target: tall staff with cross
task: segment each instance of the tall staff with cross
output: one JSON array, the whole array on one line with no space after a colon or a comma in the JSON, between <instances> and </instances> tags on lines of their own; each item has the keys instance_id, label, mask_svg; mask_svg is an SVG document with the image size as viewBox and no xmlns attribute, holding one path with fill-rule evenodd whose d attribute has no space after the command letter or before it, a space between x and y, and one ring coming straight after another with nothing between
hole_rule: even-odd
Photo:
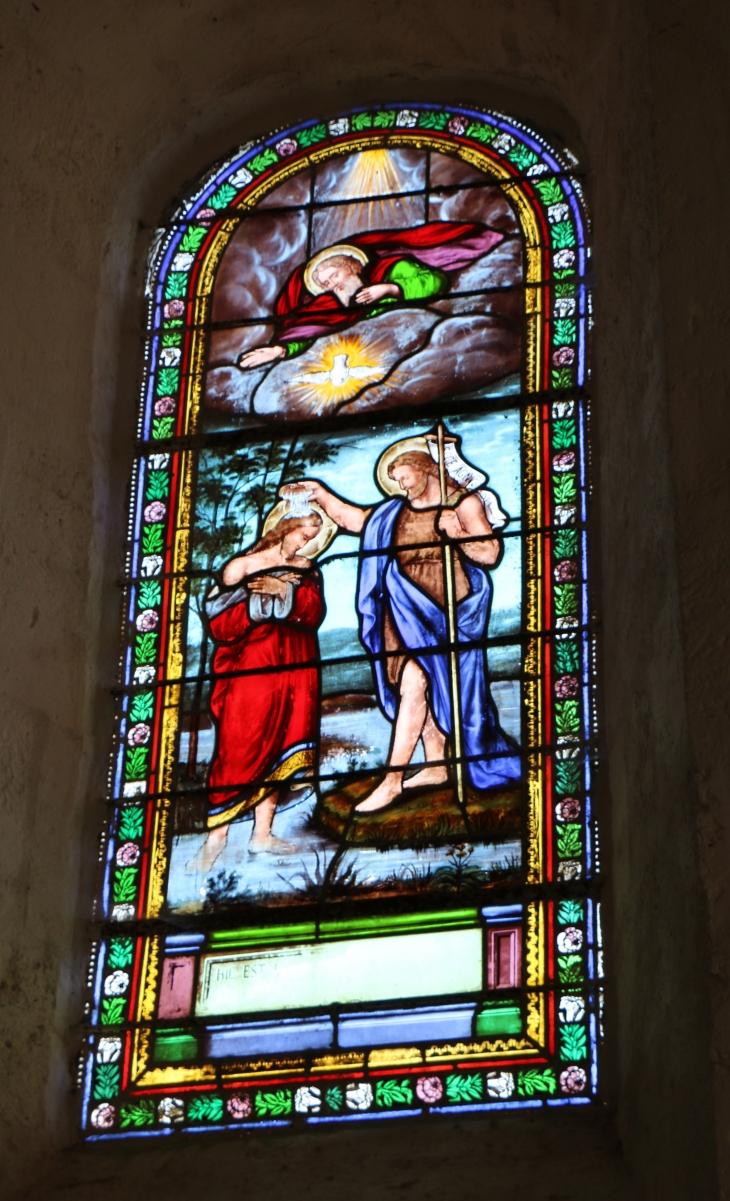
<instances>
[{"instance_id":1,"label":"tall staff with cross","mask_svg":"<svg viewBox=\"0 0 730 1201\"><path fill-rule=\"evenodd\" d=\"M443 535L443 551L446 612L449 649L449 673L452 697L454 766L457 800L463 813L465 824L469 828L464 774L462 717L457 640L458 630L456 607L456 588L454 566L454 547L447 535ZM437 428L438 462L441 506L446 506L448 497L447 491L444 441L445 429L443 422L439 421Z\"/></svg>"}]
</instances>

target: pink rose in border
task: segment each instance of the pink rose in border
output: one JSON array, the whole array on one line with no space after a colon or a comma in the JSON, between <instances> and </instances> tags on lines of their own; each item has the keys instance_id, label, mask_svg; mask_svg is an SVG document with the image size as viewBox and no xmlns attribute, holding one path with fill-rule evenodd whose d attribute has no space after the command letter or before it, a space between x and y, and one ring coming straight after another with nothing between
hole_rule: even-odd
<instances>
[{"instance_id":1,"label":"pink rose in border","mask_svg":"<svg viewBox=\"0 0 730 1201\"><path fill-rule=\"evenodd\" d=\"M558 934L556 941L560 954L573 954L579 952L583 944L583 933L577 926L568 926Z\"/></svg>"},{"instance_id":2,"label":"pink rose in border","mask_svg":"<svg viewBox=\"0 0 730 1201\"><path fill-rule=\"evenodd\" d=\"M156 500L145 507L144 512L144 520L149 523L157 523L163 521L167 511L166 506L162 501Z\"/></svg>"},{"instance_id":3,"label":"pink rose in border","mask_svg":"<svg viewBox=\"0 0 730 1201\"><path fill-rule=\"evenodd\" d=\"M448 122L448 128L449 132L456 136L460 136L464 134L467 128L467 122L464 117L455 115L450 118Z\"/></svg>"},{"instance_id":4,"label":"pink rose in border","mask_svg":"<svg viewBox=\"0 0 730 1201\"><path fill-rule=\"evenodd\" d=\"M119 847L116 854L116 861L119 866L132 866L137 862L140 856L140 849L134 842L126 842Z\"/></svg>"},{"instance_id":5,"label":"pink rose in border","mask_svg":"<svg viewBox=\"0 0 730 1201\"><path fill-rule=\"evenodd\" d=\"M554 688L556 694L558 698L563 699L571 698L577 696L579 691L579 683L576 677L568 675L560 677L555 681Z\"/></svg>"},{"instance_id":6,"label":"pink rose in border","mask_svg":"<svg viewBox=\"0 0 730 1201\"><path fill-rule=\"evenodd\" d=\"M137 746L145 745L149 741L151 733L150 726L145 723L137 723L131 727L128 733L128 740L130 745Z\"/></svg>"},{"instance_id":7,"label":"pink rose in border","mask_svg":"<svg viewBox=\"0 0 730 1201\"><path fill-rule=\"evenodd\" d=\"M559 821L567 822L576 821L580 818L581 812L581 803L579 799L572 797L567 797L560 801L556 807L556 815Z\"/></svg>"},{"instance_id":8,"label":"pink rose in border","mask_svg":"<svg viewBox=\"0 0 730 1201\"><path fill-rule=\"evenodd\" d=\"M575 356L575 352L573 348L565 346L559 348L554 352L552 361L556 367L569 366L574 362Z\"/></svg>"},{"instance_id":9,"label":"pink rose in border","mask_svg":"<svg viewBox=\"0 0 730 1201\"><path fill-rule=\"evenodd\" d=\"M229 1098L226 1104L227 1111L234 1120L243 1120L249 1117L252 1112L252 1103L249 1094L245 1093L241 1094L235 1094Z\"/></svg>"},{"instance_id":10,"label":"pink rose in border","mask_svg":"<svg viewBox=\"0 0 730 1201\"><path fill-rule=\"evenodd\" d=\"M296 141L290 138L285 138L276 144L276 150L281 157L287 157L295 153L298 148Z\"/></svg>"},{"instance_id":11,"label":"pink rose in border","mask_svg":"<svg viewBox=\"0 0 730 1201\"><path fill-rule=\"evenodd\" d=\"M559 473L573 470L575 466L575 455L573 451L563 451L553 456L553 470Z\"/></svg>"},{"instance_id":12,"label":"pink rose in border","mask_svg":"<svg viewBox=\"0 0 730 1201\"><path fill-rule=\"evenodd\" d=\"M103 1103L93 1110L90 1116L90 1123L97 1129L109 1129L114 1125L116 1113L114 1106L107 1103Z\"/></svg>"},{"instance_id":13,"label":"pink rose in border","mask_svg":"<svg viewBox=\"0 0 730 1201\"><path fill-rule=\"evenodd\" d=\"M561 560L556 565L554 569L554 576L557 582L562 582L574 580L578 577L578 568L576 562L569 560Z\"/></svg>"},{"instance_id":14,"label":"pink rose in border","mask_svg":"<svg viewBox=\"0 0 730 1201\"><path fill-rule=\"evenodd\" d=\"M564 1093L573 1095L581 1093L585 1090L587 1079L585 1071L581 1068L577 1066L570 1066L560 1074L560 1084L561 1088Z\"/></svg>"},{"instance_id":15,"label":"pink rose in border","mask_svg":"<svg viewBox=\"0 0 730 1201\"><path fill-rule=\"evenodd\" d=\"M163 309L163 315L165 319L177 319L183 317L185 312L185 304L181 299L177 298L169 301L165 305Z\"/></svg>"},{"instance_id":16,"label":"pink rose in border","mask_svg":"<svg viewBox=\"0 0 730 1201\"><path fill-rule=\"evenodd\" d=\"M174 414L176 407L175 399L169 396L159 398L154 404L154 411L157 416L162 416Z\"/></svg>"},{"instance_id":17,"label":"pink rose in border","mask_svg":"<svg viewBox=\"0 0 730 1201\"><path fill-rule=\"evenodd\" d=\"M443 1094L443 1084L441 1080L438 1076L424 1076L418 1078L416 1082L416 1094L421 1101L427 1104L431 1104L440 1100Z\"/></svg>"},{"instance_id":18,"label":"pink rose in border","mask_svg":"<svg viewBox=\"0 0 730 1201\"><path fill-rule=\"evenodd\" d=\"M145 609L136 617L136 628L142 632L149 632L153 630L157 627L159 620L158 614L152 609Z\"/></svg>"}]
</instances>

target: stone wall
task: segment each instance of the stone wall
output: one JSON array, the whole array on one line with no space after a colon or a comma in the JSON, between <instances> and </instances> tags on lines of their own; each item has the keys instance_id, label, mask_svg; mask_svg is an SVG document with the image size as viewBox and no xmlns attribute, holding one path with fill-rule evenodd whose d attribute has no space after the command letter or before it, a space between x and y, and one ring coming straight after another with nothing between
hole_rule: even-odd
<instances>
[{"instance_id":1,"label":"stone wall","mask_svg":"<svg viewBox=\"0 0 730 1201\"><path fill-rule=\"evenodd\" d=\"M0 14L2 113L3 352L0 402L2 614L0 800L0 1162L3 1196L87 1198L229 1196L363 1196L589 1198L705 1199L730 1193L730 1021L728 1016L730 687L727 289L728 240L719 218L728 180L728 8L714 0L462 0L461 6L426 0L286 0L258 5L242 0L12 0ZM79 1149L70 1084L79 1037L95 850L112 716L109 696L118 644L121 550L141 351L141 279L149 235L185 183L230 148L278 125L372 101L414 98L497 107L544 130L587 157L597 268L594 553L602 585L603 739L600 787L612 933L605 1114L505 1118L267 1138L193 1140L176 1150L138 1143Z\"/></svg>"}]
</instances>

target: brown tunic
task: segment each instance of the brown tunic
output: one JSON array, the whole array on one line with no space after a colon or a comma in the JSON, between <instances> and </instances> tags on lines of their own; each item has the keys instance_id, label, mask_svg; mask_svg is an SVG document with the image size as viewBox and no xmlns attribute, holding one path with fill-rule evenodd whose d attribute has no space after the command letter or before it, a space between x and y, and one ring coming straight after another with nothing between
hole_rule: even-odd
<instances>
[{"instance_id":1,"label":"brown tunic","mask_svg":"<svg viewBox=\"0 0 730 1201\"><path fill-rule=\"evenodd\" d=\"M396 552L401 571L441 607L445 607L445 591L442 541L436 526L437 508L413 509L404 505L395 526L395 544L402 548ZM386 651L391 652L404 649L388 607L386 607L384 621L384 641ZM470 592L469 582L457 552L454 557L454 571L457 603ZM407 655L391 655L387 661L387 674L391 683L397 683L407 660Z\"/></svg>"}]
</instances>

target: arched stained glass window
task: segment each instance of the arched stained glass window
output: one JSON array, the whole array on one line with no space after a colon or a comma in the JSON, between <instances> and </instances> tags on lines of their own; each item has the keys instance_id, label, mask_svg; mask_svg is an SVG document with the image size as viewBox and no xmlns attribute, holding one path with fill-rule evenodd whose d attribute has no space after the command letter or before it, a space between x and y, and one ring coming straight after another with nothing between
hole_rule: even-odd
<instances>
[{"instance_id":1,"label":"arched stained glass window","mask_svg":"<svg viewBox=\"0 0 730 1201\"><path fill-rule=\"evenodd\" d=\"M117 725L85 1051L83 1122L90 1138L590 1102L596 1096L601 997L599 914L592 887L597 867L591 808L593 649L587 583L586 375L590 314L585 210L575 157L500 114L417 106L363 110L302 125L245 147L209 172L154 243L148 275L145 372L131 503Z\"/></svg>"}]
</instances>

